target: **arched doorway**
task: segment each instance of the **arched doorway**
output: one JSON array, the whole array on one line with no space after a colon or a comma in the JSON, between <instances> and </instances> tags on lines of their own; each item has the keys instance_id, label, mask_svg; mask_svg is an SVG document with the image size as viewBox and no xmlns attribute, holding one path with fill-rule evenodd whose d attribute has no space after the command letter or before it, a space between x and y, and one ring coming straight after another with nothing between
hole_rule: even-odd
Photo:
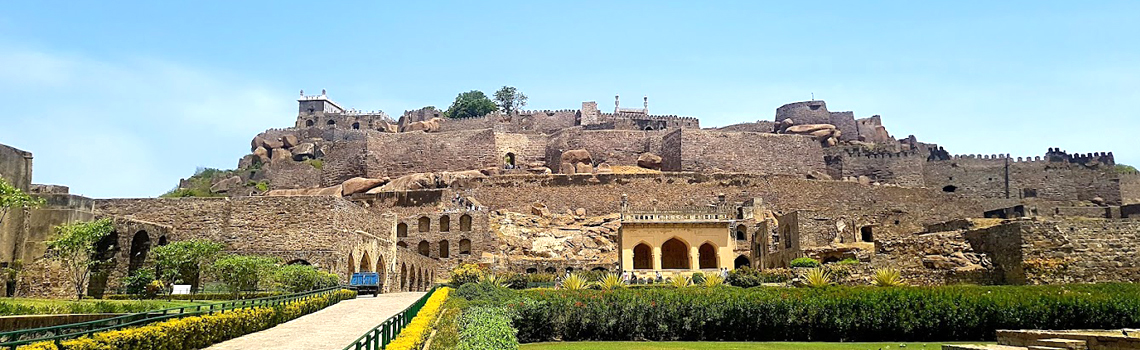
<instances>
[{"instance_id":1,"label":"arched doorway","mask_svg":"<svg viewBox=\"0 0 1140 350\"><path fill-rule=\"evenodd\" d=\"M699 269L714 269L719 268L718 264L717 251L716 247L709 243L704 243L698 248L699 260Z\"/></svg>"},{"instance_id":2,"label":"arched doorway","mask_svg":"<svg viewBox=\"0 0 1140 350\"><path fill-rule=\"evenodd\" d=\"M439 222L440 232L449 232L450 230L450 217L446 215L440 217Z\"/></svg>"},{"instance_id":3,"label":"arched doorway","mask_svg":"<svg viewBox=\"0 0 1140 350\"><path fill-rule=\"evenodd\" d=\"M460 217L460 231L471 231L472 223L472 219L470 215L465 214Z\"/></svg>"},{"instance_id":4,"label":"arched doorway","mask_svg":"<svg viewBox=\"0 0 1140 350\"><path fill-rule=\"evenodd\" d=\"M119 250L118 243L118 233L113 231L98 241L95 245L95 249L92 255L92 260L101 262L93 265L91 269L88 286L87 295L98 298L102 298L112 266L114 266L114 258L117 254Z\"/></svg>"},{"instance_id":5,"label":"arched doorway","mask_svg":"<svg viewBox=\"0 0 1140 350\"><path fill-rule=\"evenodd\" d=\"M423 216L418 219L418 231L421 232L429 232L430 230L430 218Z\"/></svg>"},{"instance_id":6,"label":"arched doorway","mask_svg":"<svg viewBox=\"0 0 1140 350\"><path fill-rule=\"evenodd\" d=\"M138 231L133 237L131 243L128 268L128 276L132 274L137 270L143 266L150 248L150 238L146 231Z\"/></svg>"},{"instance_id":7,"label":"arched doorway","mask_svg":"<svg viewBox=\"0 0 1140 350\"><path fill-rule=\"evenodd\" d=\"M652 269L652 250L648 244L644 243L641 243L633 248L633 269Z\"/></svg>"},{"instance_id":8,"label":"arched doorway","mask_svg":"<svg viewBox=\"0 0 1140 350\"><path fill-rule=\"evenodd\" d=\"M509 152L505 155L504 160L504 164L507 169L511 169L515 168L516 162L516 157L514 153L510 152Z\"/></svg>"},{"instance_id":9,"label":"arched doorway","mask_svg":"<svg viewBox=\"0 0 1140 350\"><path fill-rule=\"evenodd\" d=\"M350 252L350 256L349 254L347 269L348 267L347 275L350 276L354 273L356 272L356 262L354 253Z\"/></svg>"},{"instance_id":10,"label":"arched doorway","mask_svg":"<svg viewBox=\"0 0 1140 350\"><path fill-rule=\"evenodd\" d=\"M751 267L750 260L749 258L743 255L739 255L734 261L734 268L737 269L744 267Z\"/></svg>"},{"instance_id":11,"label":"arched doorway","mask_svg":"<svg viewBox=\"0 0 1140 350\"><path fill-rule=\"evenodd\" d=\"M746 240L747 236L746 232L747 230L745 225L741 224L736 226L735 239L738 240Z\"/></svg>"},{"instance_id":12,"label":"arched doorway","mask_svg":"<svg viewBox=\"0 0 1140 350\"><path fill-rule=\"evenodd\" d=\"M407 282L407 269L405 264L401 262L400 275L400 289L402 290L406 290Z\"/></svg>"},{"instance_id":13,"label":"arched doorway","mask_svg":"<svg viewBox=\"0 0 1140 350\"><path fill-rule=\"evenodd\" d=\"M678 238L672 238L662 244L661 251L661 269L690 269L691 265L689 257L689 246L682 240Z\"/></svg>"},{"instance_id":14,"label":"arched doorway","mask_svg":"<svg viewBox=\"0 0 1140 350\"><path fill-rule=\"evenodd\" d=\"M400 238L409 236L408 235L408 225L405 223L399 223L397 226L397 237L401 237Z\"/></svg>"},{"instance_id":15,"label":"arched doorway","mask_svg":"<svg viewBox=\"0 0 1140 350\"><path fill-rule=\"evenodd\" d=\"M416 269L414 265L409 267L409 277L408 290L411 291L416 291L417 282Z\"/></svg>"},{"instance_id":16,"label":"arched doorway","mask_svg":"<svg viewBox=\"0 0 1140 350\"><path fill-rule=\"evenodd\" d=\"M860 228L861 237L861 241L864 242L874 242L873 231L873 227L871 226L864 226Z\"/></svg>"},{"instance_id":17,"label":"arched doorway","mask_svg":"<svg viewBox=\"0 0 1140 350\"><path fill-rule=\"evenodd\" d=\"M311 266L311 263L303 259L295 259L286 263L286 265L307 265Z\"/></svg>"},{"instance_id":18,"label":"arched doorway","mask_svg":"<svg viewBox=\"0 0 1140 350\"><path fill-rule=\"evenodd\" d=\"M375 266L376 266L376 271L379 275L379 282L381 289L386 283L387 273L386 264L384 260L383 255L380 255L377 259Z\"/></svg>"},{"instance_id":19,"label":"arched doorway","mask_svg":"<svg viewBox=\"0 0 1140 350\"><path fill-rule=\"evenodd\" d=\"M418 244L418 253L424 256L430 256L430 245L425 239Z\"/></svg>"},{"instance_id":20,"label":"arched doorway","mask_svg":"<svg viewBox=\"0 0 1140 350\"><path fill-rule=\"evenodd\" d=\"M439 258L449 258L449 243L447 240L443 240L438 243L439 245Z\"/></svg>"},{"instance_id":21,"label":"arched doorway","mask_svg":"<svg viewBox=\"0 0 1140 350\"><path fill-rule=\"evenodd\" d=\"M471 254L471 242L469 239L463 238L459 243L459 254Z\"/></svg>"},{"instance_id":22,"label":"arched doorway","mask_svg":"<svg viewBox=\"0 0 1140 350\"><path fill-rule=\"evenodd\" d=\"M372 272L371 265L371 260L369 255L367 251L364 251L361 257L359 265L359 272Z\"/></svg>"}]
</instances>

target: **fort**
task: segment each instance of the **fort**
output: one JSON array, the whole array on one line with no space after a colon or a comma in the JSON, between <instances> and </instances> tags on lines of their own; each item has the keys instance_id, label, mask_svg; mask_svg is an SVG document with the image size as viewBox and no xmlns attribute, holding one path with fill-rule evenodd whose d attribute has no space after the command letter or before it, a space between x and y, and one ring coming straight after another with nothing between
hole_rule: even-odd
<instances>
[{"instance_id":1,"label":"fort","mask_svg":"<svg viewBox=\"0 0 1140 350\"><path fill-rule=\"evenodd\" d=\"M623 107L616 95L613 113L603 112L595 101L582 102L576 109L497 111L478 118L449 119L433 108L405 111L397 120L382 111L365 112L346 108L323 93L300 96L294 127L267 130L251 138L250 153L237 161L237 168L208 178L212 198L93 199L69 194L66 187L31 184L32 153L0 146L0 173L17 187L47 199L47 206L19 211L0 226L0 265L21 260L29 266L24 278L9 282L8 295L62 295L66 289L53 273L43 243L55 223L111 217L117 230L99 251L115 263L94 273L88 293L96 297L119 287L121 277L148 265L146 250L172 241L199 238L223 242L230 251L273 256L347 276L360 271L380 272L385 292L423 289L461 263L476 263L501 271L561 273L581 270L626 271L640 276L747 267L762 269L787 268L792 259L807 256L829 263L851 258L861 262L846 283L865 283L874 268L894 267L911 283L1037 284L1136 280L1140 271L1137 255L1140 209L1140 175L1117 172L1113 152L1072 153L1052 147L1039 156L954 155L936 143L892 137L878 114L858 119L853 111L831 112L824 100L802 101L779 106L771 119L703 129L696 117L650 114L647 96L638 108Z\"/></svg>"}]
</instances>

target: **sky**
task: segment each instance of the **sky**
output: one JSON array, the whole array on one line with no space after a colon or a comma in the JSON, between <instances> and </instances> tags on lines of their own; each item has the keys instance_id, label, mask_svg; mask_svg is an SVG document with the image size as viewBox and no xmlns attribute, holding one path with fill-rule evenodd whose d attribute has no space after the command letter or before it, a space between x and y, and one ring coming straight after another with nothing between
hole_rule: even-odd
<instances>
[{"instance_id":1,"label":"sky","mask_svg":"<svg viewBox=\"0 0 1140 350\"><path fill-rule=\"evenodd\" d=\"M408 110L430 105L446 108L459 92L514 86L530 97L527 109L577 109L584 100L608 109L615 94L634 104L647 95L651 113L695 116L706 127L772 119L779 105L813 98L825 100L832 111L854 111L857 118L879 115L893 136L940 144L953 154L1041 155L1052 146L1076 153L1113 151L1118 163L1140 164L1136 140L1140 119L1133 105L1140 96L1140 1L562 1L328 1L11 1L0 12L0 94L10 110L0 113L0 143L35 153L33 182L70 185L72 193L98 198L158 196L201 167L234 168L257 132L294 125L299 89L313 95L323 89L342 106L364 110L382 110L395 117Z\"/></svg>"}]
</instances>

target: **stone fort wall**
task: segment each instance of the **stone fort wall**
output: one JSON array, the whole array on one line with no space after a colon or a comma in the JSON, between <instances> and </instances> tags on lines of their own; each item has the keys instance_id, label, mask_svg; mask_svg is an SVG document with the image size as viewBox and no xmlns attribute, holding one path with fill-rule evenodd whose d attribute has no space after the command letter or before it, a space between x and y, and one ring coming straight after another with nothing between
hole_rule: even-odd
<instances>
[{"instance_id":1,"label":"stone fort wall","mask_svg":"<svg viewBox=\"0 0 1140 350\"><path fill-rule=\"evenodd\" d=\"M837 178L865 176L876 182L896 184L904 186L920 187L924 185L924 175L923 171L926 157L914 151L883 153L866 153L856 149L840 149L829 153L834 154L825 157L829 175Z\"/></svg>"},{"instance_id":2,"label":"stone fort wall","mask_svg":"<svg viewBox=\"0 0 1140 350\"><path fill-rule=\"evenodd\" d=\"M926 187L985 198L1038 198L1050 200L1076 200L1087 201L1097 197L1104 199L1107 204L1121 204L1120 182L1111 165L1088 166L1084 164L1036 158L1032 160L1008 157L1003 155L967 156L957 156L947 160L935 160L926 162L923 170Z\"/></svg>"},{"instance_id":3,"label":"stone fort wall","mask_svg":"<svg viewBox=\"0 0 1140 350\"><path fill-rule=\"evenodd\" d=\"M819 142L805 136L744 132L724 132L690 129L678 129L671 132L664 142L663 160L662 165L664 171L703 171L742 172L764 174L806 174L813 171L825 171L823 151Z\"/></svg>"},{"instance_id":4,"label":"stone fort wall","mask_svg":"<svg viewBox=\"0 0 1140 350\"><path fill-rule=\"evenodd\" d=\"M638 157L643 153L650 152L660 154L662 145L662 137L666 135L667 131L613 130L584 130L580 128L573 128L563 130L551 135L545 151L545 159L547 167L556 171L560 166L561 153L568 150L583 149L589 151L594 163L607 163L611 165L636 165Z\"/></svg>"},{"instance_id":5,"label":"stone fort wall","mask_svg":"<svg viewBox=\"0 0 1140 350\"><path fill-rule=\"evenodd\" d=\"M1122 202L1125 204L1135 204L1140 203L1140 173L1129 173L1120 175L1120 189L1122 197Z\"/></svg>"},{"instance_id":6,"label":"stone fort wall","mask_svg":"<svg viewBox=\"0 0 1140 350\"><path fill-rule=\"evenodd\" d=\"M967 237L976 249L989 255L994 263L997 275L1006 283L1015 284L1100 283L1107 282L1132 282L1140 279L1140 247L1136 243L1140 238L1140 221L1126 220L1088 219L1084 220L1059 220L1055 221L1019 220L986 229L968 232Z\"/></svg>"}]
</instances>

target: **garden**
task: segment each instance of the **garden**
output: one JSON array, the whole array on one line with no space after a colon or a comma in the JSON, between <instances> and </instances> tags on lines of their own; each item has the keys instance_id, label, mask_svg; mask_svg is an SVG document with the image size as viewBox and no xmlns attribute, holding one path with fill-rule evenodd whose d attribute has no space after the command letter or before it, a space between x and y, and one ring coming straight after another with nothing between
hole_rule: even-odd
<instances>
[{"instance_id":1,"label":"garden","mask_svg":"<svg viewBox=\"0 0 1140 350\"><path fill-rule=\"evenodd\" d=\"M748 269L733 270L725 279L718 275L689 277L685 276L646 285L632 285L616 274L573 274L559 280L555 288L510 288L530 284L527 275L495 274L467 264L454 270L449 283L454 289L438 312L435 332L425 349L650 349L764 349L787 348L826 349L858 349L896 347L935 348L946 342L993 342L996 329L1024 329L1123 328L1140 326L1140 286L1133 284L1109 284L1041 286L981 286L969 285L926 287L906 286L892 270L877 271L873 286L839 286L826 282L831 272L822 267L796 268L797 278L776 287L765 281L781 279Z\"/></svg>"}]
</instances>

